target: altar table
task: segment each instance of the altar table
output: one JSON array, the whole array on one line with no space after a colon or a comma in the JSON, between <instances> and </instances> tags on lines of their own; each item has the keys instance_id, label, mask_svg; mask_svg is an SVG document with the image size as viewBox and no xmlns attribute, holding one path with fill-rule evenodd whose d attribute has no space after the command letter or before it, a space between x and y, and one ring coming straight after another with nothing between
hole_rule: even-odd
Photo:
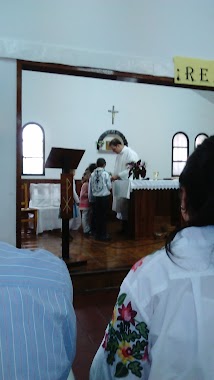
<instances>
[{"instance_id":1,"label":"altar table","mask_svg":"<svg viewBox=\"0 0 214 380\"><path fill-rule=\"evenodd\" d=\"M179 183L178 179L166 180L133 180L129 179L127 180L118 180L113 183L113 195L117 197L121 197L129 199L128 233L132 238L137 239L154 237L155 229L155 221L157 217L161 217L164 219L169 220L171 225L179 224L180 220L179 199Z\"/></svg>"}]
</instances>

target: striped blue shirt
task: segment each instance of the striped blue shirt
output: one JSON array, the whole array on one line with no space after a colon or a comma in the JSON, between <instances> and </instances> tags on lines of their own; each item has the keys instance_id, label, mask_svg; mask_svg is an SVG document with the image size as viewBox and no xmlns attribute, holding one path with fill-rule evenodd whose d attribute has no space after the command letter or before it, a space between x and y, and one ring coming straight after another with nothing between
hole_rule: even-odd
<instances>
[{"instance_id":1,"label":"striped blue shirt","mask_svg":"<svg viewBox=\"0 0 214 380\"><path fill-rule=\"evenodd\" d=\"M76 342L76 319L73 307L73 289L69 273L64 262L46 250L31 251L24 249L18 249L6 243L0 242L0 380L66 380L68 376L75 354Z\"/></svg>"}]
</instances>

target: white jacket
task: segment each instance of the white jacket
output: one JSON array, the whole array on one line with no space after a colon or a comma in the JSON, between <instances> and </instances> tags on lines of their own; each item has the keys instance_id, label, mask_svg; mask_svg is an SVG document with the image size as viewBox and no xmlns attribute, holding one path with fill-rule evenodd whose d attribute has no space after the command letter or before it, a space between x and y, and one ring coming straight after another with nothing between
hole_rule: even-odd
<instances>
[{"instance_id":1,"label":"white jacket","mask_svg":"<svg viewBox=\"0 0 214 380\"><path fill-rule=\"evenodd\" d=\"M94 197L104 197L110 195L110 191L112 187L109 173L102 168L98 166L91 175L89 181L89 191L88 189L89 196L89 200L90 200Z\"/></svg>"},{"instance_id":2,"label":"white jacket","mask_svg":"<svg viewBox=\"0 0 214 380\"><path fill-rule=\"evenodd\" d=\"M172 243L173 256L168 257L164 248L136 263L123 282L120 291L111 321L108 325L104 339L93 361L90 373L90 380L100 380L124 378L124 379L165 380L214 380L214 225L205 227L188 227L177 234Z\"/></svg>"}]
</instances>

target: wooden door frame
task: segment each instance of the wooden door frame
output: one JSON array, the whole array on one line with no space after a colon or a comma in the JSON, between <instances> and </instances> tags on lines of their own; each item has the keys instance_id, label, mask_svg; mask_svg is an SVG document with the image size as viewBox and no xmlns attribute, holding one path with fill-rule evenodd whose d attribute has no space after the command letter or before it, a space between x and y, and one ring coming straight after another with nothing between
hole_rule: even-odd
<instances>
[{"instance_id":1,"label":"wooden door frame","mask_svg":"<svg viewBox=\"0 0 214 380\"><path fill-rule=\"evenodd\" d=\"M17 145L16 154L16 245L19 249L21 246L21 192L20 193L21 186L22 164L22 70L52 73L59 74L77 76L111 80L150 84L189 88L193 88L192 86L184 85L179 85L174 83L174 78L165 77L148 75L127 72L123 72L106 69L72 66L57 64L17 60L17 134L16 141ZM213 89L199 86L194 88L212 91Z\"/></svg>"}]
</instances>

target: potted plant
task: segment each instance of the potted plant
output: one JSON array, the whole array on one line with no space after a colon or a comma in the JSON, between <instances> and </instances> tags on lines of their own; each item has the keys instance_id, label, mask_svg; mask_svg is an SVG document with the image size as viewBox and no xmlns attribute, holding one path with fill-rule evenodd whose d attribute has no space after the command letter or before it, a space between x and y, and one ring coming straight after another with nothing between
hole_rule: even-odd
<instances>
[{"instance_id":1,"label":"potted plant","mask_svg":"<svg viewBox=\"0 0 214 380\"><path fill-rule=\"evenodd\" d=\"M146 174L146 169L145 162L143 163L142 164L140 159L139 161L135 162L132 162L128 163L129 173L128 177L131 177L129 176L133 175L133 179L145 178Z\"/></svg>"}]
</instances>

